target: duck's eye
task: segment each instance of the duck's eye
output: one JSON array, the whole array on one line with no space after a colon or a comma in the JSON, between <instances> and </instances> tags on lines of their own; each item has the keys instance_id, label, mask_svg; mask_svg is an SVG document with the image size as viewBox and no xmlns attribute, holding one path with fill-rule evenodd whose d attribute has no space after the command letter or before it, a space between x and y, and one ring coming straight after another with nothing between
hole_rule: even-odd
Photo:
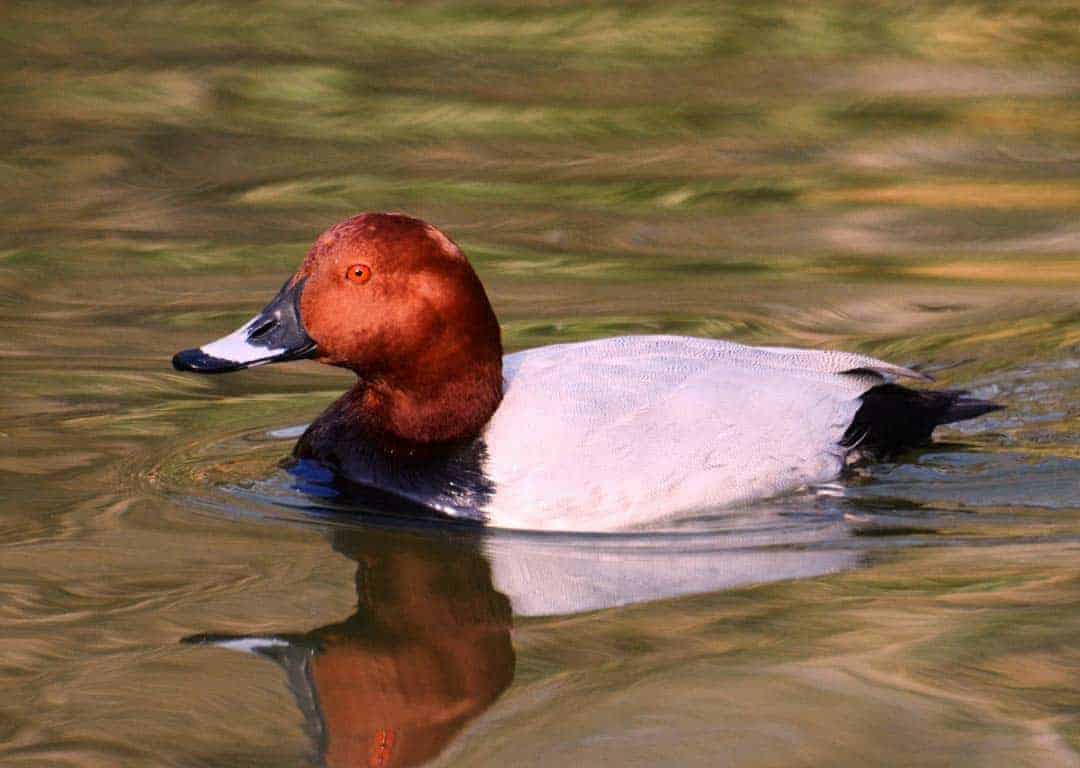
<instances>
[{"instance_id":1,"label":"duck's eye","mask_svg":"<svg viewBox=\"0 0 1080 768\"><path fill-rule=\"evenodd\" d=\"M371 268L363 264L355 264L348 267L346 274L347 279L352 282L359 284L367 283L371 276Z\"/></svg>"}]
</instances>

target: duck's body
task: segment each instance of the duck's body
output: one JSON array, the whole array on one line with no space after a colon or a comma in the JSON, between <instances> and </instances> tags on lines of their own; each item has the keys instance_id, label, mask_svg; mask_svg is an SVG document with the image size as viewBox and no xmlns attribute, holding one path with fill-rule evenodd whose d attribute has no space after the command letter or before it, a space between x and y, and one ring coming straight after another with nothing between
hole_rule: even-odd
<instances>
[{"instance_id":1,"label":"duck's body","mask_svg":"<svg viewBox=\"0 0 1080 768\"><path fill-rule=\"evenodd\" d=\"M454 517L479 520L498 527L557 530L608 530L628 527L702 509L744 503L835 479L859 450L901 448L859 433L855 418L866 405L864 395L895 378L926 379L922 374L862 355L843 352L747 346L724 341L672 336L630 336L528 349L503 358L503 400L479 437L426 456L387 453L350 430L354 423L345 416L357 394L346 395L311 426L297 445L297 455L333 467L353 483L382 491ZM979 403L947 391L932 400L938 409L910 408L903 416L917 429L909 444Z\"/></svg>"},{"instance_id":2,"label":"duck's body","mask_svg":"<svg viewBox=\"0 0 1080 768\"><path fill-rule=\"evenodd\" d=\"M576 530L622 528L690 511L755 500L837 477L851 448L840 445L860 406L859 396L891 375L917 375L866 357L844 353L752 347L722 341L672 336L629 336L527 350L504 358L505 398L483 434L488 449L487 474L495 488L485 516L504 526Z\"/></svg>"},{"instance_id":3,"label":"duck's body","mask_svg":"<svg viewBox=\"0 0 1080 768\"><path fill-rule=\"evenodd\" d=\"M311 354L358 371L359 382L314 422L297 444L295 455L329 466L356 485L445 514L504 527L563 530L607 530L627 527L697 510L752 501L836 478L859 450L864 456L893 452L927 440L936 425L973 417L998 407L951 391L916 391L891 383L894 378L927 379L915 371L853 353L747 346L722 341L670 336L632 336L537 348L502 357L494 314L460 251L435 229L408 217L368 214L345 222L322 236L298 274L258 318L224 341L176 356L178 368L210 372ZM342 291L334 275L344 270L358 286L382 271L404 285L399 301L385 308L385 296ZM222 361L213 354L245 344L272 349ZM369 312L396 314L395 325L374 323ZM338 293L350 301L335 312ZM285 330L289 322L296 324L291 341ZM357 257L377 265L350 264Z\"/></svg>"}]
</instances>

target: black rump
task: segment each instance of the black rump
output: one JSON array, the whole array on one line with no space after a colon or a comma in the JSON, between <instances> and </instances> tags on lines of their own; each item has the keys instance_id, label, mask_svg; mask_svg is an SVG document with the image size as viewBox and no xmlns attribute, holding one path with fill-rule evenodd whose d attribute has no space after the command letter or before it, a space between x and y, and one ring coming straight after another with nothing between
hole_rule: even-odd
<instances>
[{"instance_id":1,"label":"black rump","mask_svg":"<svg viewBox=\"0 0 1080 768\"><path fill-rule=\"evenodd\" d=\"M861 454L878 460L891 457L909 448L925 444L930 440L933 430L940 425L974 418L1005 407L991 402L970 397L963 390L917 390L890 383L874 386L861 396L862 404L841 441L842 447L857 448Z\"/></svg>"}]
</instances>

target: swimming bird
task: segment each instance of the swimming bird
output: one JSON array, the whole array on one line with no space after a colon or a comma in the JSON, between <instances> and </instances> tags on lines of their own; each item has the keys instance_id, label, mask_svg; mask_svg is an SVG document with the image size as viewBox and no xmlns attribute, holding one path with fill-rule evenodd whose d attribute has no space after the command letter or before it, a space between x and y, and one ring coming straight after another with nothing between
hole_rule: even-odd
<instances>
[{"instance_id":1,"label":"swimming bird","mask_svg":"<svg viewBox=\"0 0 1080 768\"><path fill-rule=\"evenodd\" d=\"M419 219L396 213L363 213L339 223L320 235L297 271L258 315L234 332L214 342L175 354L172 365L183 372L219 373L308 357L356 373L357 383L308 426L292 451L296 460L325 468L382 502L404 502L417 509L502 527L559 530L615 530L710 508L742 504L836 479L851 463L887 458L929 440L936 426L972 418L1002 407L955 390L914 389L897 383L899 379L930 381L924 373L859 354L839 351L749 346L721 340L662 335L627 336L540 347L503 356L499 325L481 282L460 248L437 228Z\"/></svg>"}]
</instances>

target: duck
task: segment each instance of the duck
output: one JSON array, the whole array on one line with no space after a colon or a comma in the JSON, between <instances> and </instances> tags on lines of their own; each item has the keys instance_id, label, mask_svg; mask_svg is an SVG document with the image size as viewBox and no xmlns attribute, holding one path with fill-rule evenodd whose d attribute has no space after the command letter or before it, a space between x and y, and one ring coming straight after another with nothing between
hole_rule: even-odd
<instances>
[{"instance_id":1,"label":"duck","mask_svg":"<svg viewBox=\"0 0 1080 768\"><path fill-rule=\"evenodd\" d=\"M434 225L404 214L374 212L355 215L321 233L295 272L262 311L237 330L213 342L177 353L171 362L178 371L216 374L306 358L354 372L357 382L306 427L293 448L291 462L328 472L379 504L496 527L556 531L605 531L635 528L716 509L732 508L832 482L854 465L889 459L930 441L935 427L977 417L1003 407L961 391L914 388L899 381L932 382L920 371L854 352L740 344L722 340L670 335L630 335L531 348L504 355L499 324L484 287L461 248Z\"/></svg>"}]
</instances>

